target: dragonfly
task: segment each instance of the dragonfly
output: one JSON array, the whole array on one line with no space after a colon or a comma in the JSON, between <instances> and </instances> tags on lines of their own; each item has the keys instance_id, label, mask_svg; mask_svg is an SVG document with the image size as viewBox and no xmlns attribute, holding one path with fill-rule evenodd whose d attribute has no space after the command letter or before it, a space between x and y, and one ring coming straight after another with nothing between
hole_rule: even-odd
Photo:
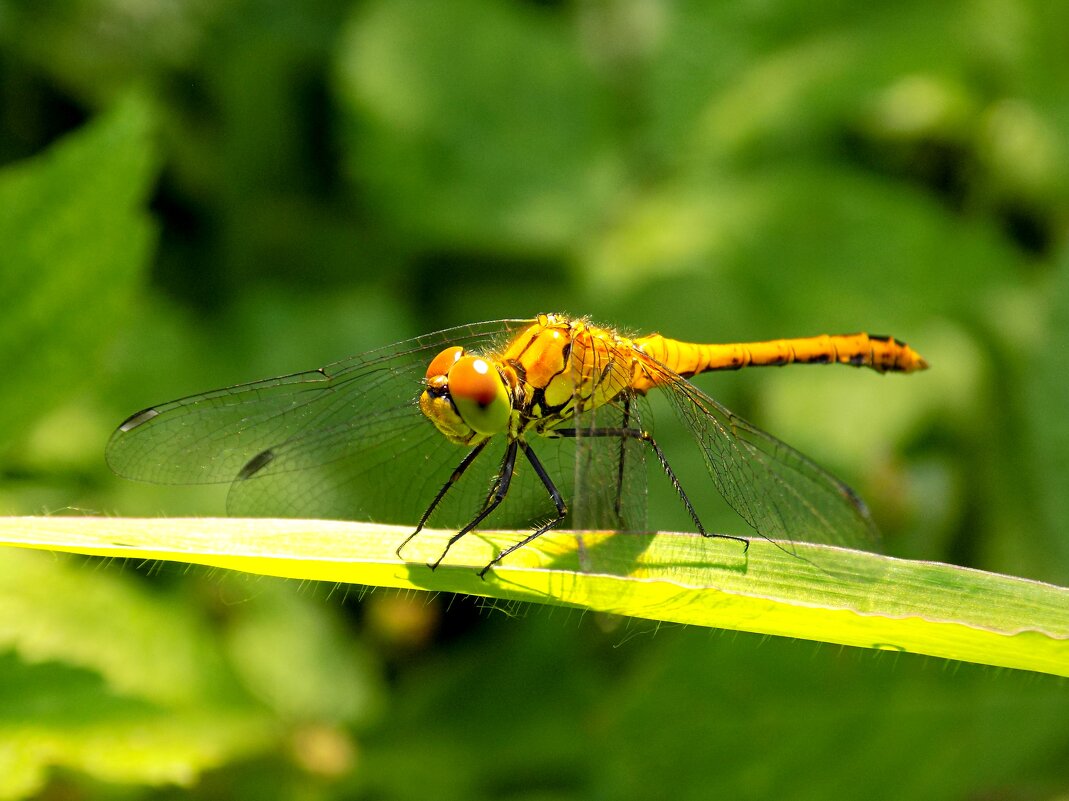
<instances>
[{"instance_id":1,"label":"dragonfly","mask_svg":"<svg viewBox=\"0 0 1069 801\"><path fill-rule=\"evenodd\" d=\"M859 495L805 456L722 406L688 379L705 372L794 364L841 364L907 374L928 367L920 355L899 339L862 333L727 344L687 343L656 334L631 337L582 317L546 313L529 320L500 320L453 328L417 337L313 370L211 391L143 409L122 422L107 443L106 462L120 476L159 484L228 483L227 511L234 515L331 518L412 524L416 510L423 510L397 554L430 523L456 530L430 568L437 568L457 540L489 522L527 529L520 540L502 549L479 573L480 577L513 552L569 520L575 527L644 530L646 457L657 464L700 535L749 542L747 537L709 532L652 430L646 395L657 391L668 398L721 497L756 533L772 541L809 542L873 549L878 541L877 528Z\"/></svg>"}]
</instances>

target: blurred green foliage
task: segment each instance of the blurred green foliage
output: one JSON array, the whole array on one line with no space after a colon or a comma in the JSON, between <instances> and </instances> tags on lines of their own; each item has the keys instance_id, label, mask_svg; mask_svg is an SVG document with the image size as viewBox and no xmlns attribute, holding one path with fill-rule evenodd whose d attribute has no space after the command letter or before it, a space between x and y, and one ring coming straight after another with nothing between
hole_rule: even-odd
<instances>
[{"instance_id":1,"label":"blurred green foliage","mask_svg":"<svg viewBox=\"0 0 1069 801\"><path fill-rule=\"evenodd\" d=\"M907 339L933 363L930 373L907 378L818 369L718 376L702 387L842 475L871 503L892 552L1069 583L1069 420L1064 412L1069 390L1069 61L1064 55L1069 6L1032 0L960 0L944 3L454 0L316 0L295 4L258 0L0 0L0 511L8 515L85 510L113 514L220 514L224 488L162 488L119 482L103 467L102 447L115 423L137 408L200 390L309 367L445 325L558 310L687 339L726 341L866 329ZM1069 792L1069 705L1060 681L781 642L539 612L502 615L462 600L384 595L205 573L10 553L0 554L0 797L471 798L697 797L1048 798ZM667 452L680 433L663 420L657 434ZM668 507L650 512L654 523L683 526Z\"/></svg>"}]
</instances>

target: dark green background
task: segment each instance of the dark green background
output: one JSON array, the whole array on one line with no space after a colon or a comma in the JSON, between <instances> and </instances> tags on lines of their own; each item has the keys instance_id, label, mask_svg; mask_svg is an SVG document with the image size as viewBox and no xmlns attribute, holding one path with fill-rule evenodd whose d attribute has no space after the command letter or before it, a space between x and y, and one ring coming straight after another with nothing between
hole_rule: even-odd
<instances>
[{"instance_id":1,"label":"dark green background","mask_svg":"<svg viewBox=\"0 0 1069 801\"><path fill-rule=\"evenodd\" d=\"M197 391L308 368L429 330L479 320L564 310L632 330L714 342L865 330L909 340L933 365L928 373L903 378L827 367L699 378L703 389L840 474L869 501L891 551L1069 584L1069 382L1069 58L1069 6L1037 0L878 3L459 0L455 2L0 0L0 513L221 514L225 488L163 488L119 481L103 466L102 449L115 424L137 408ZM181 569L0 553L0 795L54 798L770 798L1050 799L1069 791L1069 700L1062 680L927 660L531 608L489 609L467 599L397 596ZM655 525L686 525L675 510L653 504ZM678 433L666 420L658 434L667 451ZM716 527L742 534L742 522L725 514Z\"/></svg>"}]
</instances>

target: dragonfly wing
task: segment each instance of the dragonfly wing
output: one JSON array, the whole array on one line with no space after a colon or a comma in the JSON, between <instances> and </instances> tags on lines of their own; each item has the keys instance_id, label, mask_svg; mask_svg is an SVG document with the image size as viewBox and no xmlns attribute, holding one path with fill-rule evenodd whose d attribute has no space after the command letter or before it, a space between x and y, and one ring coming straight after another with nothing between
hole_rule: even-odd
<instances>
[{"instance_id":1,"label":"dragonfly wing","mask_svg":"<svg viewBox=\"0 0 1069 801\"><path fill-rule=\"evenodd\" d=\"M476 350L498 348L511 334L531 321L496 321L450 329L418 337L314 370L213 391L152 407L130 417L113 433L106 450L107 462L118 475L144 481L181 484L227 482L254 471L253 459L269 459L270 451L296 438L319 443L319 451L310 448L303 456L308 465L318 459L336 459L338 445L327 444L331 433L362 429L362 425L397 425L402 418L418 419L417 401L426 367L437 352L448 345L459 345ZM369 436L354 436L342 440L352 449L376 440Z\"/></svg>"},{"instance_id":2,"label":"dragonfly wing","mask_svg":"<svg viewBox=\"0 0 1069 801\"><path fill-rule=\"evenodd\" d=\"M157 483L194 484L232 481L251 458L264 449L285 439L311 420L331 398L332 377L325 370L302 373L223 389L151 407L132 416L113 433L106 450L106 459L112 470L123 477Z\"/></svg>"},{"instance_id":3,"label":"dragonfly wing","mask_svg":"<svg viewBox=\"0 0 1069 801\"><path fill-rule=\"evenodd\" d=\"M577 414L573 420L576 435L572 441L575 446L565 452L570 461L565 471L569 476L569 526L579 529L610 529L620 531L647 531L646 443L637 438L617 433L611 436L603 436L604 432L624 429L641 430L646 403L641 397L625 396L620 399Z\"/></svg>"},{"instance_id":4,"label":"dragonfly wing","mask_svg":"<svg viewBox=\"0 0 1069 801\"><path fill-rule=\"evenodd\" d=\"M689 429L700 449L708 470L719 492L732 508L760 535L775 540L821 543L871 550L879 549L879 533L865 505L851 489L799 452L736 415L676 374L658 365L661 381L679 416Z\"/></svg>"},{"instance_id":5,"label":"dragonfly wing","mask_svg":"<svg viewBox=\"0 0 1069 801\"><path fill-rule=\"evenodd\" d=\"M427 526L457 530L467 524L484 508L496 482L508 439L501 436L492 441L460 477L453 474L467 452L444 438L411 403L379 415L372 421L354 419L331 429L313 430L261 453L232 484L228 496L228 513L239 515L328 518L414 525L431 501L448 482L449 488L427 522ZM553 517L554 505L546 487L525 459L517 460L506 499L479 528L530 528ZM548 443L540 437L532 443L554 484L569 498L572 464L564 462L571 440Z\"/></svg>"},{"instance_id":6,"label":"dragonfly wing","mask_svg":"<svg viewBox=\"0 0 1069 801\"><path fill-rule=\"evenodd\" d=\"M369 520L386 523L414 523L464 454L464 450L447 441L410 400L373 416L357 416L331 427L313 428L265 450L249 461L231 486L226 504L232 515Z\"/></svg>"}]
</instances>

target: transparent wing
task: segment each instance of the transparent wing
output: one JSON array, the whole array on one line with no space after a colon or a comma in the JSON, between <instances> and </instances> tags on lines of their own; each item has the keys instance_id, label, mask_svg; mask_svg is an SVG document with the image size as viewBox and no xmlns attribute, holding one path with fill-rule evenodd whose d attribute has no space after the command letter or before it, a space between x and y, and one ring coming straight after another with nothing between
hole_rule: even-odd
<instances>
[{"instance_id":1,"label":"transparent wing","mask_svg":"<svg viewBox=\"0 0 1069 801\"><path fill-rule=\"evenodd\" d=\"M574 476L574 488L569 501L571 511L570 525L579 529L605 529L633 531L647 531L646 443L636 438L619 435L600 436L598 432L615 431L625 428L641 429L640 406L645 408L640 399L631 397L579 414L576 418L576 436L569 470Z\"/></svg>"},{"instance_id":2,"label":"transparent wing","mask_svg":"<svg viewBox=\"0 0 1069 801\"><path fill-rule=\"evenodd\" d=\"M867 550L879 550L879 533L864 504L848 486L832 476L802 454L733 413L680 376L641 353L649 371L658 376L678 415L690 431L718 491L731 507L759 534L769 539L830 544Z\"/></svg>"},{"instance_id":3,"label":"transparent wing","mask_svg":"<svg viewBox=\"0 0 1069 801\"><path fill-rule=\"evenodd\" d=\"M425 335L315 370L209 392L142 410L123 423L110 439L106 454L110 467L124 477L160 483L233 482L228 502L230 512L263 515L277 514L360 518L389 510L383 521L417 519L434 493L415 501L423 486L445 479L464 455L463 449L448 442L420 412L417 402L427 364L444 346L459 345L477 350L494 350L530 321L494 321ZM485 471L481 487L475 494L486 491Z\"/></svg>"},{"instance_id":4,"label":"transparent wing","mask_svg":"<svg viewBox=\"0 0 1069 801\"><path fill-rule=\"evenodd\" d=\"M563 424L575 429L573 460L570 469L574 479L574 490L569 501L571 510L570 523L574 528L645 531L647 527L646 443L620 432L606 437L606 433L628 429L639 431L643 426L642 415L646 410L645 400L629 391L620 371L615 369L620 363L631 365L631 350L600 339L591 347L586 347L584 339L573 340L569 356L571 373L577 377L585 375L595 376L596 391L614 399L609 402L578 409L574 417Z\"/></svg>"}]
</instances>

